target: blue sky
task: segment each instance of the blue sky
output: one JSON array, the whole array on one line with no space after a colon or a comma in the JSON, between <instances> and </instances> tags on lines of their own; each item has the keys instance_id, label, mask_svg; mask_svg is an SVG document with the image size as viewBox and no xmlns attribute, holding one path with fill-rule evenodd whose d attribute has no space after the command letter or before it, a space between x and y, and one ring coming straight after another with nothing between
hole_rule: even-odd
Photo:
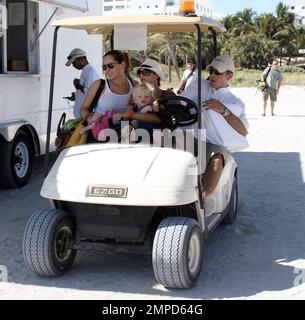
<instances>
[{"instance_id":1,"label":"blue sky","mask_svg":"<svg viewBox=\"0 0 305 320\"><path fill-rule=\"evenodd\" d=\"M237 11L241 11L246 8L253 8L253 10L258 14L262 14L260 13L267 12L274 13L277 5L280 2L285 3L283 4L288 5L289 0L282 0L284 1L276 0L211 0L214 11L221 14L225 16L227 15L236 13Z\"/></svg>"}]
</instances>

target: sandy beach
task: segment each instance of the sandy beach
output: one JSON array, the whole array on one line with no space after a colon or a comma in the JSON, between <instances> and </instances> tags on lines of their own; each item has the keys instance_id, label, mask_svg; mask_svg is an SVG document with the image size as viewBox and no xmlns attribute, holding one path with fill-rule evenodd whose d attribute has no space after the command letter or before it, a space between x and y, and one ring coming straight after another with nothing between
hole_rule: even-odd
<instances>
[{"instance_id":1,"label":"sandy beach","mask_svg":"<svg viewBox=\"0 0 305 320\"><path fill-rule=\"evenodd\" d=\"M282 86L275 109L276 117L271 117L269 108L266 117L262 117L262 104L260 94L253 88L234 88L233 92L245 101L247 114L250 124L250 132L248 136L250 148L234 155L239 167L239 213L235 223L231 226L219 226L209 239L204 256L204 266L196 286L188 290L167 290L155 283L150 256L143 256L86 251L79 252L71 271L58 278L42 278L30 272L24 264L22 252L22 240L25 224L35 210L49 206L48 201L39 195L43 177L43 157L36 162L33 176L28 185L21 189L11 190L0 190L0 266L5 266L8 272L8 282L0 282L0 299L145 299L149 300L166 299L305 299L305 167L305 87Z\"/></svg>"}]
</instances>

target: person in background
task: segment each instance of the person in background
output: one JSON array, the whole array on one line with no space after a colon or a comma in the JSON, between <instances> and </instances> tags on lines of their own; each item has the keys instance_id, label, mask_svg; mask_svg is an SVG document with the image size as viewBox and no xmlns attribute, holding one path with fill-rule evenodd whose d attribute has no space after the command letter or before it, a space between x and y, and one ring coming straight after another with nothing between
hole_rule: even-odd
<instances>
[{"instance_id":1,"label":"person in background","mask_svg":"<svg viewBox=\"0 0 305 320\"><path fill-rule=\"evenodd\" d=\"M275 116L274 111L275 102L277 101L277 97L283 78L282 74L278 67L278 61L274 60L271 67L267 67L264 71L261 77L261 81L265 81L267 86L266 90L263 93L263 112L262 116L266 116L266 112L267 102L270 97L271 116Z\"/></svg>"},{"instance_id":2,"label":"person in background","mask_svg":"<svg viewBox=\"0 0 305 320\"><path fill-rule=\"evenodd\" d=\"M99 75L92 65L88 62L85 51L79 48L76 48L72 50L67 58L66 66L73 65L74 69L81 70L80 79L73 79L73 84L76 90L74 94L70 99L75 101L74 105L73 112L75 118L80 118L80 108L85 96L93 82L99 79Z\"/></svg>"},{"instance_id":3,"label":"person in background","mask_svg":"<svg viewBox=\"0 0 305 320\"><path fill-rule=\"evenodd\" d=\"M198 70L197 70L195 61L193 59L189 59L187 60L186 69L183 74L177 93L180 94L184 91L191 82L193 79L197 79L198 75Z\"/></svg>"}]
</instances>

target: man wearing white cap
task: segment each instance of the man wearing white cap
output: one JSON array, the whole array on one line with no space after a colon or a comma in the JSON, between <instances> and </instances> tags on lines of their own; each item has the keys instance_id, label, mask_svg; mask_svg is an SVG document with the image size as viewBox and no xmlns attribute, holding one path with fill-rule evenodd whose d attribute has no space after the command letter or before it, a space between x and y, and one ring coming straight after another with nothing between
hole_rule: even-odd
<instances>
[{"instance_id":1,"label":"man wearing white cap","mask_svg":"<svg viewBox=\"0 0 305 320\"><path fill-rule=\"evenodd\" d=\"M249 126L245 113L245 107L244 103L230 92L229 85L229 81L232 79L234 70L234 62L228 55L220 55L215 58L207 68L210 75L208 80L202 80L201 85L201 89L202 95L201 99L202 105L202 120L203 124L201 128L205 128L205 116L204 112L207 110L211 110L221 115L225 121L226 126L234 130L243 137L245 137ZM203 196L206 197L214 191L220 178L224 163L224 155L226 151L222 146L217 146L209 143L208 139L207 139L206 152L207 166L202 178L203 184ZM195 80L183 91L182 96L186 97L197 103L198 101L198 91L197 80ZM217 128L218 130L222 130L222 128ZM238 113L234 112L239 109ZM208 137L209 132L207 132L207 137Z\"/></svg>"},{"instance_id":2,"label":"man wearing white cap","mask_svg":"<svg viewBox=\"0 0 305 320\"><path fill-rule=\"evenodd\" d=\"M79 48L76 48L72 50L67 58L66 66L70 66L72 64L74 68L78 70L82 70L80 77L80 79L74 79L73 82L76 92L74 93L75 97L75 103L73 112L76 119L80 117L79 110L80 112L80 107L88 90L94 81L98 80L99 76L97 72L89 62L88 62L85 51Z\"/></svg>"}]
</instances>

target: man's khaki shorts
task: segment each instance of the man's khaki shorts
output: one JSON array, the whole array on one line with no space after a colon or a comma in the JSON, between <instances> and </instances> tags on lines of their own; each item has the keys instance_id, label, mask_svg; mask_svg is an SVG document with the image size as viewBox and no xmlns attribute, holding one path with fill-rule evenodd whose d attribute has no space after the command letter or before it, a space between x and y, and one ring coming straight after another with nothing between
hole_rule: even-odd
<instances>
[{"instance_id":1,"label":"man's khaki shorts","mask_svg":"<svg viewBox=\"0 0 305 320\"><path fill-rule=\"evenodd\" d=\"M266 102L268 99L270 95L270 100L274 102L278 101L277 100L277 90L273 88L268 87L263 93L263 98Z\"/></svg>"},{"instance_id":2,"label":"man's khaki shorts","mask_svg":"<svg viewBox=\"0 0 305 320\"><path fill-rule=\"evenodd\" d=\"M198 170L202 173L204 173L206 169L206 167L212 156L218 153L224 156L224 160L225 158L225 154L229 153L228 152L224 147L208 143L204 142L206 141L201 141L201 156L199 160L201 165L199 169L201 170ZM199 142L196 139L197 143Z\"/></svg>"},{"instance_id":3,"label":"man's khaki shorts","mask_svg":"<svg viewBox=\"0 0 305 320\"><path fill-rule=\"evenodd\" d=\"M185 146L184 141L181 146L180 141L179 139L177 142L177 149L183 150L191 153L195 155L195 156L198 160L198 168L200 173L203 174L210 159L213 155L218 153L222 155L223 155L224 159L228 152L226 148L216 145L208 143L205 141L200 141L201 145L200 144L201 154L199 155L196 154L197 150L198 140L192 135L187 135L186 138L188 141ZM192 145L191 149L188 148ZM187 144L188 147L186 147Z\"/></svg>"}]
</instances>

